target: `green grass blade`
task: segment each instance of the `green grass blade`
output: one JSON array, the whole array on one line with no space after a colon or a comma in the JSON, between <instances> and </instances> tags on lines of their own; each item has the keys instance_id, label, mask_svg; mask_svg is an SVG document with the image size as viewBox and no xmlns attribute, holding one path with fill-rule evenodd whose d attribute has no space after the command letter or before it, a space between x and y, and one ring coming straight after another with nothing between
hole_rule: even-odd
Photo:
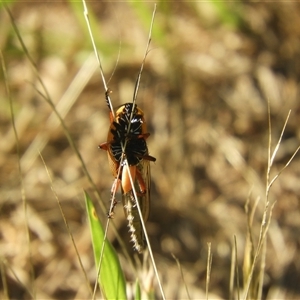
<instances>
[{"instance_id":1,"label":"green grass blade","mask_svg":"<svg viewBox=\"0 0 300 300\"><path fill-rule=\"evenodd\" d=\"M108 299L126 299L126 288L124 275L122 270L120 264L118 257L112 245L106 240L101 267L100 274L98 280L100 286L107 300ZM96 211L90 198L88 194L85 191L85 199L87 212L91 231L92 241L96 265L98 270L102 246L104 239L104 230L97 216Z\"/></svg>"},{"instance_id":2,"label":"green grass blade","mask_svg":"<svg viewBox=\"0 0 300 300\"><path fill-rule=\"evenodd\" d=\"M135 300L140 300L141 298L141 292L140 285L138 280L136 280L135 293Z\"/></svg>"}]
</instances>

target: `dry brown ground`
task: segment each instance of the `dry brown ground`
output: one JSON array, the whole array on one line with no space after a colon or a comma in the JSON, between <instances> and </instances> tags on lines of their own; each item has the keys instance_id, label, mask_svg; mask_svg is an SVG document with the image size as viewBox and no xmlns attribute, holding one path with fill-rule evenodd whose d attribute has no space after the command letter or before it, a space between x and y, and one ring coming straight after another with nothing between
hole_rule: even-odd
<instances>
[{"instance_id":1,"label":"dry brown ground","mask_svg":"<svg viewBox=\"0 0 300 300\"><path fill-rule=\"evenodd\" d=\"M166 2L158 5L151 48L141 82L138 103L145 113L151 135L148 141L150 153L158 159L152 166L152 192L151 215L147 225L151 243L168 300L187 298L172 252L180 261L192 299L203 298L205 289L207 243L211 241L213 257L210 290L212 299L229 297L229 278L233 235L237 238L239 266L241 270L247 231L244 206L250 192L251 205L260 197L253 227L256 237L264 206L268 152L268 118L267 99L271 102L272 148L278 139L288 112L292 111L271 175L273 176L283 167L299 144L300 13L300 4L296 2L252 3L177 3ZM3 274L7 281L10 299L29 299L24 285L30 289L33 281L39 299L81 299L89 297L88 290L39 153L40 151L52 176L54 188L60 200L85 268L91 282L95 280L94 263L82 191L87 190L93 194L79 163L49 105L39 96L34 87L39 87L34 73L18 42L5 9L0 9L0 43L6 64L20 146L22 175L26 200L30 237L31 261L29 257L16 147L2 72L0 84L1 115L0 162L0 250ZM97 149L97 145L106 139L108 124L108 112L104 99L104 91L90 43L82 17L82 9L77 10L68 2L39 4L18 2L10 7L22 35L55 104L66 103L71 106L63 118L108 208L112 180L106 154ZM300 183L300 160L299 154L271 188L270 201L276 201L268 236L263 299L299 299L300 295ZM89 3L98 23L92 24L106 75L109 79L117 60L120 40L121 56L109 85L115 105L131 101L133 88L147 41L149 22L132 3ZM128 251L133 254L128 238L126 222L119 204L114 221L128 247ZM121 260L129 281L134 279L120 251ZM109 238L119 250L114 236L110 231ZM148 14L152 13L153 5L149 3ZM35 279L29 277L33 266ZM73 84L77 73L80 78Z\"/></svg>"}]
</instances>

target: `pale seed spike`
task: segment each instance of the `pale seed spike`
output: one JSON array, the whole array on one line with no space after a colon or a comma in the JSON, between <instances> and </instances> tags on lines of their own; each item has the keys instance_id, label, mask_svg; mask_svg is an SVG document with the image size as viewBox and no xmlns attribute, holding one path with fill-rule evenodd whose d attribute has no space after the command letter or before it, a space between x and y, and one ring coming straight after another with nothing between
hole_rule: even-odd
<instances>
[{"instance_id":1,"label":"pale seed spike","mask_svg":"<svg viewBox=\"0 0 300 300\"><path fill-rule=\"evenodd\" d=\"M145 247L145 237L143 232L139 214L135 201L133 198L132 192L123 195L123 204L125 203L124 207L127 218L129 230L129 232L131 235L131 240L133 244L134 249L141 253ZM143 199L138 199L138 201L143 201Z\"/></svg>"}]
</instances>

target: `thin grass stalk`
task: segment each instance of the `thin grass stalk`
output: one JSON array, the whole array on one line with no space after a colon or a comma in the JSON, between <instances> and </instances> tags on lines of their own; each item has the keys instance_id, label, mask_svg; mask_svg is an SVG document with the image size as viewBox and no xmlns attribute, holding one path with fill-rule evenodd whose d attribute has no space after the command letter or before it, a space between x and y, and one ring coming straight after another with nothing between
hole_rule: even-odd
<instances>
[{"instance_id":1,"label":"thin grass stalk","mask_svg":"<svg viewBox=\"0 0 300 300\"><path fill-rule=\"evenodd\" d=\"M119 260L117 255L113 247L107 238L106 242L105 253L104 252L105 259L102 264L101 271L97 279L102 295L108 299L126 299L126 291L124 274L121 268ZM99 219L95 208L92 201L87 192L84 192L86 210L87 212L91 236L94 255L95 262L98 267L99 261L100 254L104 240L104 230ZM93 295L93 299L97 296Z\"/></svg>"},{"instance_id":2,"label":"thin grass stalk","mask_svg":"<svg viewBox=\"0 0 300 300\"><path fill-rule=\"evenodd\" d=\"M33 296L31 289L30 291L28 285L23 283L15 272L5 258L3 261L2 259L2 262L5 266L7 271L11 272L11 273L15 279L18 284L29 294L32 299L37 299L33 297L34 295ZM8 299L10 299L9 297Z\"/></svg>"},{"instance_id":3,"label":"thin grass stalk","mask_svg":"<svg viewBox=\"0 0 300 300\"><path fill-rule=\"evenodd\" d=\"M104 237L100 254L99 263L98 267L97 268L97 279L99 278L101 270L101 267L103 259L105 248L108 231L111 218L109 216L106 221L106 223ZM98 283L97 284L98 279L95 283L93 291L93 299L95 299ZM115 199L116 191L116 189L114 189L112 194L110 198ZM111 212L113 209L114 205L113 201L111 201L109 212ZM121 170L121 168L118 169L117 178L119 178ZM121 157L120 166L121 166L123 162L124 158L123 156Z\"/></svg>"},{"instance_id":4,"label":"thin grass stalk","mask_svg":"<svg viewBox=\"0 0 300 300\"><path fill-rule=\"evenodd\" d=\"M238 262L237 255L238 251L237 250L237 243L236 236L234 236L234 242L235 254L236 268L235 273L236 271L236 276L237 292L237 296L238 300L240 299L240 283L239 270L237 260Z\"/></svg>"},{"instance_id":5,"label":"thin grass stalk","mask_svg":"<svg viewBox=\"0 0 300 300\"><path fill-rule=\"evenodd\" d=\"M5 6L7 12L10 18L12 25L20 43L23 51L24 51L25 55L28 59L37 77L38 81L41 85L43 90L43 92L37 89L36 90L44 99L51 107L53 111L59 120L63 128L65 134L71 147L74 151L81 163L83 170L84 173L88 179L95 191L97 191L96 185L94 183L88 172L85 164L80 153L79 152L73 141L65 124L61 116L57 110L55 105L54 104L44 83L40 76L36 65L34 61L30 55L24 42L14 21L14 19L9 9ZM103 211L105 210L103 204Z\"/></svg>"},{"instance_id":6,"label":"thin grass stalk","mask_svg":"<svg viewBox=\"0 0 300 300\"><path fill-rule=\"evenodd\" d=\"M37 77L38 81L42 85L43 92L36 88L37 93L49 104L60 123L71 147L74 152L79 160L81 164L82 169L84 173L92 187L98 200L99 199L100 207L104 213L105 211L105 207L97 190L97 188L90 175L84 162L82 157L73 140L61 116L53 102L45 85L38 72L37 67L34 61L30 55L24 42L14 21L14 19L9 9L5 6L7 12L10 18L12 25L23 50L33 69Z\"/></svg>"},{"instance_id":7,"label":"thin grass stalk","mask_svg":"<svg viewBox=\"0 0 300 300\"><path fill-rule=\"evenodd\" d=\"M207 264L206 271L206 284L205 288L206 298L207 300L209 299L208 295L209 291L209 287L211 275L212 258L211 245L210 241L208 244L207 242L208 248Z\"/></svg>"},{"instance_id":8,"label":"thin grass stalk","mask_svg":"<svg viewBox=\"0 0 300 300\"><path fill-rule=\"evenodd\" d=\"M262 299L263 285L264 280L264 276L266 264L266 260L267 244L267 239L265 239L263 244L262 251L262 256L260 264L259 276L258 285L257 299Z\"/></svg>"},{"instance_id":9,"label":"thin grass stalk","mask_svg":"<svg viewBox=\"0 0 300 300\"><path fill-rule=\"evenodd\" d=\"M140 206L137 195L132 177L129 171L129 167L128 162L129 161L125 160L125 165L127 168L134 196L138 210L142 226L145 236L146 241L148 246L150 256L159 287L161 294L162 298L166 300L165 296L158 272L151 245L147 232L143 218ZM137 98L141 77L142 73L147 55L149 52L149 48L151 41L152 30L154 22L154 20L156 12L156 5L155 3L154 7L151 20L149 33L148 38L148 43L147 43L145 52L144 56L135 86L134 90L133 101L133 106L135 106L135 103ZM133 117L133 111L132 109L129 122L129 126L131 123L131 121ZM123 153L125 153L126 141L123 149ZM131 132L130 131L130 125L129 127L128 125L127 133Z\"/></svg>"},{"instance_id":10,"label":"thin grass stalk","mask_svg":"<svg viewBox=\"0 0 300 300\"><path fill-rule=\"evenodd\" d=\"M100 57L95 44L91 27L90 25L88 11L85 0L82 0L83 6L84 11L83 11L86 21L89 33L94 51L95 54L97 59L98 65L100 69L100 73L104 88L107 93L108 89L108 88L104 74ZM114 119L115 119L115 115L111 99L110 100L109 93L107 95L111 113L112 113Z\"/></svg>"},{"instance_id":11,"label":"thin grass stalk","mask_svg":"<svg viewBox=\"0 0 300 300\"><path fill-rule=\"evenodd\" d=\"M187 297L189 300L191 299L187 285L184 277L181 265L178 258L172 253L173 254L171 254L174 259L175 260L177 265L180 272L181 278L182 280L186 291Z\"/></svg>"},{"instance_id":12,"label":"thin grass stalk","mask_svg":"<svg viewBox=\"0 0 300 300\"><path fill-rule=\"evenodd\" d=\"M73 79L69 86L55 106L58 112L63 119L66 116L78 98L79 94L80 94L95 71L96 69L94 56L90 55ZM45 124L45 132L39 132L26 150L26 152L22 155L21 162L22 168L24 172L28 171L36 159L39 155L36 150L37 148L41 152L47 144L49 139L49 130L54 131L60 124L59 120L56 115L54 111L52 111Z\"/></svg>"},{"instance_id":13,"label":"thin grass stalk","mask_svg":"<svg viewBox=\"0 0 300 300\"><path fill-rule=\"evenodd\" d=\"M101 61L100 57L98 53L96 45L94 39L91 26L90 25L88 8L87 8L85 0L82 0L83 6L84 11L83 12L85 18L89 33L93 48L96 58L98 62L98 65L100 69L100 73L101 77L108 101L109 107L113 117L115 120L115 115L111 99L110 100L109 93L107 83L105 78ZM105 243L110 222L110 221L108 218L106 224L104 241L102 247L99 265L97 271L97 279L100 273L103 255L104 251ZM125 256L127 257L128 261L130 261L133 268L133 265L130 258L126 250L125 252ZM94 296L97 288L97 281L95 282L94 291ZM112 199L116 198L115 197L116 190L114 190L112 195ZM110 210L109 211L111 212L113 207L113 203L111 202ZM119 176L121 171L121 168L119 168L117 176ZM117 231L114 226L113 226L116 233L116 236L119 237ZM124 159L122 155L120 165L120 167ZM119 239L117 240L121 243L120 244L124 246L122 241ZM122 249L127 249L124 247L122 247Z\"/></svg>"},{"instance_id":14,"label":"thin grass stalk","mask_svg":"<svg viewBox=\"0 0 300 300\"><path fill-rule=\"evenodd\" d=\"M99 261L99 264L97 268L97 277L96 275L97 280L96 280L93 288L92 299L93 300L95 299L98 285L98 280L100 275L102 263L103 258L105 249L106 242L108 229L109 227L110 220L108 217L105 229L105 233L102 245ZM100 289L100 284L99 287Z\"/></svg>"},{"instance_id":15,"label":"thin grass stalk","mask_svg":"<svg viewBox=\"0 0 300 300\"><path fill-rule=\"evenodd\" d=\"M248 296L248 292L249 293L252 282L252 280L257 261L264 238L267 231L266 224L267 214L269 205L268 188L268 184L270 176L270 172L272 164L271 163L271 142L272 138L271 133L271 119L270 104L268 101L268 110L269 132L268 154L267 178L267 184L266 191L265 206L261 223L258 242L254 253L253 259L251 259L251 264L250 271L247 278L245 279L247 280L244 298L245 300ZM248 229L251 228L251 224L248 224ZM251 232L250 230L250 236L248 237L251 237ZM252 243L253 247L255 246Z\"/></svg>"},{"instance_id":16,"label":"thin grass stalk","mask_svg":"<svg viewBox=\"0 0 300 300\"><path fill-rule=\"evenodd\" d=\"M252 264L251 269L249 276L247 280L246 288L244 296L244 299L246 299L248 295L253 276L254 271L261 249L266 241L266 237L270 224L273 210L276 202L273 203L269 209L270 204L269 197L270 189L273 184L282 172L290 163L293 159L299 150L300 146L296 149L291 157L279 173L278 172L270 182L270 176L271 168L273 165L274 159L276 156L286 127L291 111L289 111L282 130L278 141L272 154L271 151L271 129L270 108L270 104L268 101L268 107L269 129L269 136L268 159L267 178L266 185L265 206L261 223L258 242ZM265 257L262 257L262 260L265 260Z\"/></svg>"},{"instance_id":17,"label":"thin grass stalk","mask_svg":"<svg viewBox=\"0 0 300 300\"><path fill-rule=\"evenodd\" d=\"M83 170L84 173L87 177L90 183L91 184L98 201L99 201L100 207L103 212L105 212L105 205L104 205L99 193L94 182L91 177L84 162L82 157L73 140L69 133L67 128L63 120L57 111L52 101L49 103L59 119L64 130L66 136L69 142L69 143L79 159L81 163ZM117 239L119 240L120 245L123 245L123 242L116 228L112 222L113 226L112 227ZM129 255L126 250L124 253L129 262L131 261ZM43 97L45 95L41 94L39 94ZM125 249L125 246L121 248ZM46 98L45 100L48 102Z\"/></svg>"},{"instance_id":18,"label":"thin grass stalk","mask_svg":"<svg viewBox=\"0 0 300 300\"><path fill-rule=\"evenodd\" d=\"M6 8L10 18L11 22L16 33L23 50L31 65L45 93L45 94L35 88L38 94L40 94L43 99L49 104L59 121L61 125L65 135L72 149L79 160L81 165L82 170L84 174L87 178L94 192L94 194L99 203L101 209L104 214L106 210L105 206L97 189L97 188L88 171L84 161L71 136L69 133L69 131L56 107L53 102L40 76L36 65L30 55L20 35L17 27L15 23L12 15L8 8ZM112 228L115 235L119 243L124 246L124 244L114 224L113 224ZM124 254L128 261L131 261L129 254L125 250ZM126 249L123 246L122 249Z\"/></svg>"},{"instance_id":19,"label":"thin grass stalk","mask_svg":"<svg viewBox=\"0 0 300 300\"><path fill-rule=\"evenodd\" d=\"M69 133L68 129L63 120L61 116L53 102L40 76L35 63L31 57L15 23L12 15L8 8L6 7L9 16L15 32L17 36L22 48L32 67L44 92L41 91L34 87L39 95L49 104L52 110L58 119L63 129L65 135L72 149L79 160L81 164L82 169L89 182L100 205L102 212L105 213L105 207L96 186L89 173L86 166L84 161L71 136ZM123 242L114 224L113 224L112 228L116 237L121 245L123 245L122 249L125 249ZM134 271L132 262L129 256L128 252L125 251L124 254L131 266Z\"/></svg>"},{"instance_id":20,"label":"thin grass stalk","mask_svg":"<svg viewBox=\"0 0 300 300\"><path fill-rule=\"evenodd\" d=\"M251 272L251 267L253 264L254 250L255 252L253 237L252 228L254 216L257 206L259 198L259 196L257 199L254 205L250 210L249 206L251 197L251 192L250 192L247 198L247 200L244 207L246 216L247 218L247 233L245 246L244 255L243 272L244 284L245 286L249 276Z\"/></svg>"},{"instance_id":21,"label":"thin grass stalk","mask_svg":"<svg viewBox=\"0 0 300 300\"><path fill-rule=\"evenodd\" d=\"M53 181L45 161L41 153L40 152L40 157L44 166L50 183L50 187L59 207L60 211L62 217L69 236L71 240L73 246L75 250L78 261L82 272L83 272L88 289L91 295L93 294L92 291L87 274L85 270L77 247L72 233L69 226L68 222L63 211L61 203L53 185Z\"/></svg>"},{"instance_id":22,"label":"thin grass stalk","mask_svg":"<svg viewBox=\"0 0 300 300\"><path fill-rule=\"evenodd\" d=\"M5 265L2 257L0 262L1 272L1 279L3 288L3 292L5 299L3 300L9 299L8 284L7 285L6 274L6 270Z\"/></svg>"},{"instance_id":23,"label":"thin grass stalk","mask_svg":"<svg viewBox=\"0 0 300 300\"><path fill-rule=\"evenodd\" d=\"M16 143L16 147L18 167L18 172L21 190L21 196L23 207L24 215L25 229L27 241L28 254L29 258L30 272L30 278L32 290L30 293L35 300L36 297L35 276L35 272L33 267L32 254L31 243L31 239L28 221L27 201L23 179L22 173L21 160L21 155L19 141L18 133L16 127L14 114L13 103L12 97L10 92L10 88L8 84L7 72L5 62L2 51L0 50L1 63L3 72L7 96L8 97L11 116L11 120L15 139ZM5 8L8 9L6 6L5 4Z\"/></svg>"},{"instance_id":24,"label":"thin grass stalk","mask_svg":"<svg viewBox=\"0 0 300 300\"><path fill-rule=\"evenodd\" d=\"M122 150L123 154L121 158L120 164L117 177L118 178L121 171L122 165L125 164L125 166L122 166L127 168L132 188L132 191L135 199L139 214L142 226L148 246L150 255L155 273L158 281L158 283L163 299L165 299L164 293L159 277L156 265L150 243L141 211L137 195L132 177L129 171L128 163L124 155L126 147L127 142L126 140L123 146L122 144ZM115 120L115 116L112 103L109 94L109 90L105 79L100 57L99 56L94 40L89 20L88 14L88 10L86 5L85 0L82 0L83 5L84 9L84 14L92 42L93 48L99 65L101 76L106 93L109 108ZM151 37L155 14L156 12L156 6L155 4L152 16L147 44L144 56L135 86L134 90L133 99L133 106L135 106L142 73L147 55L149 51L149 47L151 42ZM127 129L127 133L131 132L130 131L130 125L133 118L133 109L129 119L129 125ZM102 262L103 255L105 243L103 243L100 260ZM109 225L109 219L106 225L105 234L105 238L106 238ZM111 213L114 206L113 201L112 201L110 211ZM101 262L98 269L96 274L100 273L101 266ZM112 199L114 199L115 193L115 189L113 192ZM96 285L93 289L96 290Z\"/></svg>"},{"instance_id":25,"label":"thin grass stalk","mask_svg":"<svg viewBox=\"0 0 300 300\"><path fill-rule=\"evenodd\" d=\"M141 66L135 86L134 91L133 100L133 104L135 104L137 97L140 83L141 77L143 70L146 58L148 53L149 53L149 49L151 41L152 36L152 32L154 21L155 16L156 12L156 4L154 4L154 7L151 20L149 32L148 36L148 40L145 51L144 58L142 62ZM132 114L133 116L133 111Z\"/></svg>"},{"instance_id":26,"label":"thin grass stalk","mask_svg":"<svg viewBox=\"0 0 300 300\"><path fill-rule=\"evenodd\" d=\"M99 266L97 268L97 279L99 278L101 270L101 267L104 255L105 248L107 237L109 226L111 218L107 218L105 229L104 237L100 254L99 262ZM93 291L93 299L95 299L95 297L97 289L98 284L96 280ZM115 199L116 191L116 189L114 189L112 194L110 198ZM111 201L109 212L111 212L113 209L114 205L113 201ZM118 169L117 178L119 178L121 170L121 168ZM120 166L123 164L124 156L121 157ZM134 270L133 266L132 264L132 269ZM128 175L131 176L131 175L132 174Z\"/></svg>"},{"instance_id":27,"label":"thin grass stalk","mask_svg":"<svg viewBox=\"0 0 300 300\"><path fill-rule=\"evenodd\" d=\"M276 180L281 174L289 165L294 158L297 153L299 152L300 148L300 146L298 146L296 150L294 152L289 160L285 165L274 177L270 182L269 184L269 188L271 188L271 187Z\"/></svg>"},{"instance_id":28,"label":"thin grass stalk","mask_svg":"<svg viewBox=\"0 0 300 300\"><path fill-rule=\"evenodd\" d=\"M235 258L236 256L234 244L234 239L232 244L231 259L230 273L229 288L229 299L234 299L234 289L235 271L237 262L236 262ZM236 236L232 237L235 238L235 237Z\"/></svg>"},{"instance_id":29,"label":"thin grass stalk","mask_svg":"<svg viewBox=\"0 0 300 300\"><path fill-rule=\"evenodd\" d=\"M237 294L238 300L240 299L240 296L239 291L240 287L239 280L240 282L239 273L237 252L237 242L235 234L233 237L232 249L231 258L230 281L229 286L229 297L230 299L234 299L235 289L237 292ZM235 278L236 280L236 290L235 287Z\"/></svg>"},{"instance_id":30,"label":"thin grass stalk","mask_svg":"<svg viewBox=\"0 0 300 300\"><path fill-rule=\"evenodd\" d=\"M134 184L133 179L130 173L129 168L128 162L129 161L125 160L125 166L127 167L129 178L131 183L132 189L138 210L142 226L145 236L149 251L149 253L152 263L157 280L161 294L162 298L166 300L164 292L160 279L158 272L151 245L147 232L145 225L145 223L143 219L141 210L137 195Z\"/></svg>"}]
</instances>

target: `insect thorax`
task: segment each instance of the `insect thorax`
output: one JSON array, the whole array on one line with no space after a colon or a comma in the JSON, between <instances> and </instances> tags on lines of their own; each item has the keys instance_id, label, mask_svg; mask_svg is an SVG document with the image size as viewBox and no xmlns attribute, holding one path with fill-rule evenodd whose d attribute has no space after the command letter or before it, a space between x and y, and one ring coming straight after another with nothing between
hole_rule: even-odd
<instances>
[{"instance_id":1,"label":"insect thorax","mask_svg":"<svg viewBox=\"0 0 300 300\"><path fill-rule=\"evenodd\" d=\"M141 160L144 156L148 154L148 150L146 142L143 134L147 133L142 131L145 130L143 112L131 103L127 103L119 107L116 113L116 120L112 124L110 130L111 134L113 135L113 139L110 146L112 154L116 161L120 162L122 154L122 147L126 146L125 147L125 155L129 165L137 165ZM133 114L131 113L133 108Z\"/></svg>"}]
</instances>

